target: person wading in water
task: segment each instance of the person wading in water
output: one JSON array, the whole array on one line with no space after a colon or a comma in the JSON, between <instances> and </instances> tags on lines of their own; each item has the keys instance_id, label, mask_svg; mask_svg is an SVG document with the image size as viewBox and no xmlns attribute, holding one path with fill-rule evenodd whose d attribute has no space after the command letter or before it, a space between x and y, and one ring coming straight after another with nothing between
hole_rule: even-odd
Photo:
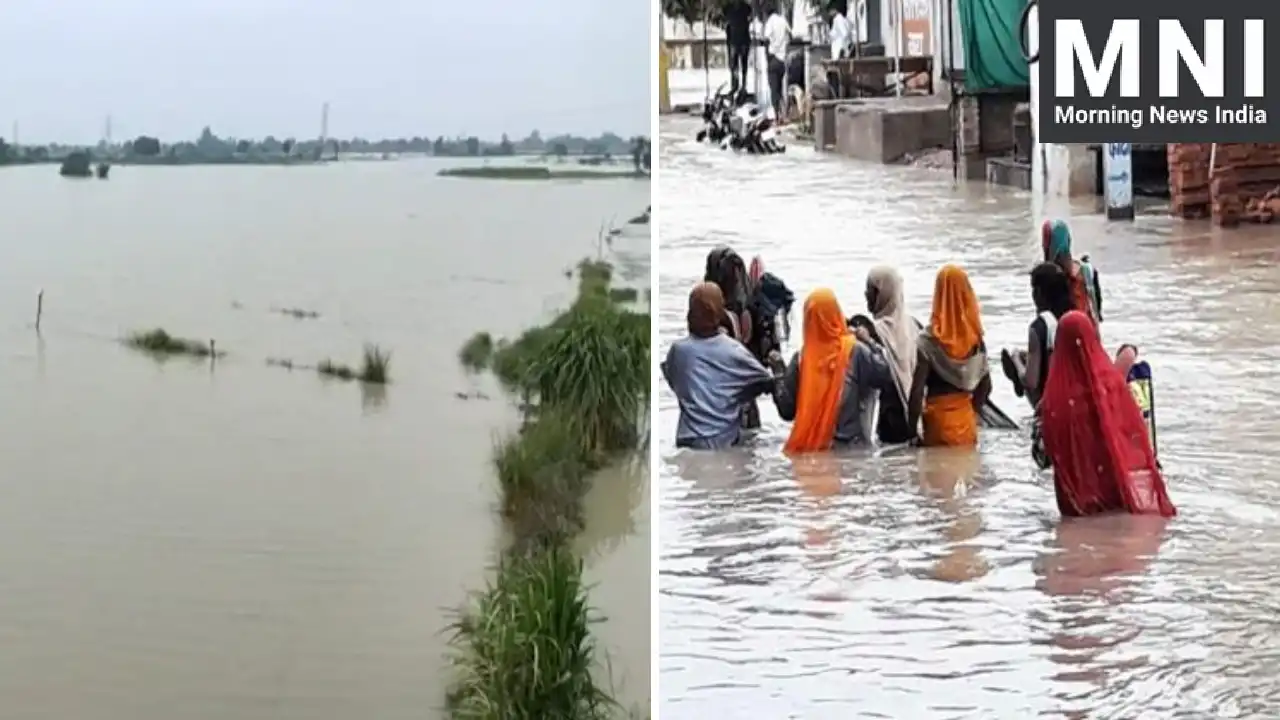
<instances>
[{"instance_id":1,"label":"person wading in water","mask_svg":"<svg viewBox=\"0 0 1280 720\"><path fill-rule=\"evenodd\" d=\"M1100 282L1096 271L1086 257L1078 261L1072 255L1072 236L1066 223L1060 220L1045 221L1042 227L1042 241L1045 261L1056 264L1066 273L1071 289L1074 307L1086 313L1095 324L1102 323L1102 294Z\"/></svg>"},{"instance_id":2,"label":"person wading in water","mask_svg":"<svg viewBox=\"0 0 1280 720\"><path fill-rule=\"evenodd\" d=\"M723 295L716 283L704 282L694 287L690 294L687 321L689 334L671 346L661 367L664 377L679 402L680 412L676 435L677 447L709 450L722 449L738 444L742 435L742 406L760 395L772 392L775 384L773 376L742 344L725 333L722 324L725 311Z\"/></svg>"},{"instance_id":3,"label":"person wading in water","mask_svg":"<svg viewBox=\"0 0 1280 720\"><path fill-rule=\"evenodd\" d=\"M919 356L909 402L909 427L915 427L918 420L923 419L922 443L927 446L973 446L977 445L978 411L990 396L991 384L978 300L967 275L959 266L948 264L940 270L936 279L930 324L918 338Z\"/></svg>"},{"instance_id":4,"label":"person wading in water","mask_svg":"<svg viewBox=\"0 0 1280 720\"><path fill-rule=\"evenodd\" d=\"M774 369L778 376L774 399L781 418L794 423L784 451L790 454L818 452L869 441L875 430L869 426L871 413L881 392L895 392L892 374L881 350L861 331L862 338L849 329L834 293L830 289L822 288L812 292L805 301L803 323L804 345L785 368L781 368L781 359L775 356Z\"/></svg>"},{"instance_id":5,"label":"person wading in water","mask_svg":"<svg viewBox=\"0 0 1280 720\"><path fill-rule=\"evenodd\" d=\"M725 310L722 316L722 326L730 336L751 350L756 342L756 329L750 309L752 290L745 263L737 252L726 246L719 246L711 251L707 258L704 281L716 284L722 290ZM760 426L759 408L753 399L744 405L742 422L745 429L754 429ZM766 359L757 355L757 360L762 362Z\"/></svg>"},{"instance_id":6,"label":"person wading in water","mask_svg":"<svg viewBox=\"0 0 1280 720\"><path fill-rule=\"evenodd\" d=\"M877 435L881 442L892 444L905 443L915 439L917 435L915 427L909 424L908 404L918 361L918 339L919 328L906 309L902 276L893 267L876 266L868 274L866 288L867 307L871 315L870 332L873 340L882 347L890 368L894 391L881 393Z\"/></svg>"},{"instance_id":7,"label":"person wading in water","mask_svg":"<svg viewBox=\"0 0 1280 720\"><path fill-rule=\"evenodd\" d=\"M1039 410L1044 449L1052 466L1058 508L1064 517L1086 516L1118 511L1171 517L1176 515L1157 462L1142 413L1129 390L1124 377L1102 347L1095 324L1082 311L1070 311L1061 319Z\"/></svg>"},{"instance_id":8,"label":"person wading in water","mask_svg":"<svg viewBox=\"0 0 1280 720\"><path fill-rule=\"evenodd\" d=\"M1032 296L1037 315L1030 325L1028 332L1028 346L1026 351L1011 353L1006 349L1001 356L1003 370L1013 383L1015 394L1026 397L1033 408L1038 404L1048 369L1058 323L1063 315L1073 309L1073 297L1067 276L1058 265L1046 262L1035 267L1031 274Z\"/></svg>"}]
</instances>

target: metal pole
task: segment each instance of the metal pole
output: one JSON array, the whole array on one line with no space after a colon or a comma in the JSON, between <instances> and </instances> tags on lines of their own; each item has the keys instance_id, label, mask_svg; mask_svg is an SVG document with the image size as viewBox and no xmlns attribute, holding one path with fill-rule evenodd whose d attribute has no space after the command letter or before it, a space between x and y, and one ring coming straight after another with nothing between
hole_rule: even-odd
<instances>
[{"instance_id":1,"label":"metal pole","mask_svg":"<svg viewBox=\"0 0 1280 720\"><path fill-rule=\"evenodd\" d=\"M900 98L903 94L901 68L900 62L902 53L903 29L902 19L904 10L903 5L903 0L897 0L893 6L896 16L894 35L894 44L895 48L894 59L895 89L896 96Z\"/></svg>"},{"instance_id":2,"label":"metal pole","mask_svg":"<svg viewBox=\"0 0 1280 720\"><path fill-rule=\"evenodd\" d=\"M761 6L759 2L752 2L752 20L749 26L752 35L751 40L750 62L752 66L753 82L754 85L753 92L757 104L760 100L761 90L761 70L760 66L759 39L755 36L754 31L758 22L761 22Z\"/></svg>"},{"instance_id":3,"label":"metal pole","mask_svg":"<svg viewBox=\"0 0 1280 720\"><path fill-rule=\"evenodd\" d=\"M708 26L708 15L707 0L703 0L702 5L703 10L702 23L702 41L704 72L704 83L705 87L704 98L704 103L709 102L710 98L710 78L709 55Z\"/></svg>"},{"instance_id":4,"label":"metal pole","mask_svg":"<svg viewBox=\"0 0 1280 720\"><path fill-rule=\"evenodd\" d=\"M944 65L949 98L949 112L952 125L951 129L952 149L953 181L959 181L959 147L956 97L957 93L956 84L954 80L954 27L953 23L954 13L953 0L946 0L946 44L945 53L946 61Z\"/></svg>"}]
</instances>

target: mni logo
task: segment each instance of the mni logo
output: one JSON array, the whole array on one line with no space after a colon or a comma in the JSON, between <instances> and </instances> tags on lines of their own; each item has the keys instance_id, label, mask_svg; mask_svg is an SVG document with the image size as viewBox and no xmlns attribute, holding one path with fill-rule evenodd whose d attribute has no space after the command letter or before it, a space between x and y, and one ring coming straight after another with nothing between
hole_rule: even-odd
<instances>
[{"instance_id":1,"label":"mni logo","mask_svg":"<svg viewBox=\"0 0 1280 720\"><path fill-rule=\"evenodd\" d=\"M1135 0L1125 3L1124 10L1135 17L1115 17L1114 0L1039 0L1040 56L1037 91L1042 139L1050 143L1280 141L1280 128L1269 128L1269 116L1278 111L1267 91L1267 76L1274 73L1266 47L1266 21L1271 14L1280 15L1280 9L1234 0L1216 0L1196 6Z\"/></svg>"}]
</instances>

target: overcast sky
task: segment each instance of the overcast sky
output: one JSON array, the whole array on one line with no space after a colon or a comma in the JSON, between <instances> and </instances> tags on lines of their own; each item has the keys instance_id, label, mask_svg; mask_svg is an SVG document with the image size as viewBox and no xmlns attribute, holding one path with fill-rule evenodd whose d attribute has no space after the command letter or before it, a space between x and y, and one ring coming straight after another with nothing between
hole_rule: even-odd
<instances>
[{"instance_id":1,"label":"overcast sky","mask_svg":"<svg viewBox=\"0 0 1280 720\"><path fill-rule=\"evenodd\" d=\"M623 135L649 132L650 4L647 0L548 0L494 4L453 0L0 0L0 137L9 138L13 121L19 123L21 142L97 142L110 113L115 139L153 133L163 140L194 139L206 124L222 137L318 136L322 102L330 101L330 136L398 137L473 134L492 139L504 132L521 138L530 130L595 134L608 129Z\"/></svg>"}]
</instances>

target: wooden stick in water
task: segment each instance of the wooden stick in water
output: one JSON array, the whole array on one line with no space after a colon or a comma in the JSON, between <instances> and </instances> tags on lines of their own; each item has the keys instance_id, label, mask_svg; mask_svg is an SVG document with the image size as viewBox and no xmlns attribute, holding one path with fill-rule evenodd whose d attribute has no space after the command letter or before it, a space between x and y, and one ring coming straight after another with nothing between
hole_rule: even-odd
<instances>
[{"instance_id":1,"label":"wooden stick in water","mask_svg":"<svg viewBox=\"0 0 1280 720\"><path fill-rule=\"evenodd\" d=\"M37 309L35 323L35 328L39 333L40 329L42 316L43 300L44 290L40 289L37 296Z\"/></svg>"}]
</instances>

